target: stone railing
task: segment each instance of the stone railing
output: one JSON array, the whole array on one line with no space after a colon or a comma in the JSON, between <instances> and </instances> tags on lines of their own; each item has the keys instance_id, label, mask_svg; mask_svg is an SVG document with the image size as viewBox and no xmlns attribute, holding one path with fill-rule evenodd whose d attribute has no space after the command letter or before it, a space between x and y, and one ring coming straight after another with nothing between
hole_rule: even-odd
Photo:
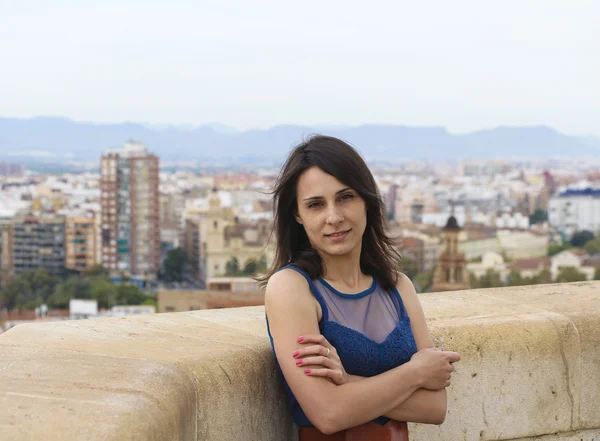
<instances>
[{"instance_id":1,"label":"stone railing","mask_svg":"<svg viewBox=\"0 0 600 441\"><path fill-rule=\"evenodd\" d=\"M248 308L19 325L0 336L0 440L108 440L279 441L296 439L267 339L262 306ZM422 301L436 344L463 354L448 392L449 408L446 421L442 426L411 425L411 441L450 440L598 440L600 433L600 283L581 283L466 291L421 295Z\"/></svg>"}]
</instances>

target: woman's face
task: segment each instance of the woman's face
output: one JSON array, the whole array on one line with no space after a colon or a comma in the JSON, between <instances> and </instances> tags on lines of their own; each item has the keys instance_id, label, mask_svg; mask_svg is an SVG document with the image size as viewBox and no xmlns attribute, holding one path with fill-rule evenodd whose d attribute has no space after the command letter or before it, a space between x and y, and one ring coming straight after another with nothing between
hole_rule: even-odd
<instances>
[{"instance_id":1,"label":"woman's face","mask_svg":"<svg viewBox=\"0 0 600 441\"><path fill-rule=\"evenodd\" d=\"M338 256L347 254L360 248L366 225L366 205L364 200L357 192L317 167L310 167L300 177L297 184L297 213L296 220L303 225L312 246L320 252L325 254Z\"/></svg>"}]
</instances>

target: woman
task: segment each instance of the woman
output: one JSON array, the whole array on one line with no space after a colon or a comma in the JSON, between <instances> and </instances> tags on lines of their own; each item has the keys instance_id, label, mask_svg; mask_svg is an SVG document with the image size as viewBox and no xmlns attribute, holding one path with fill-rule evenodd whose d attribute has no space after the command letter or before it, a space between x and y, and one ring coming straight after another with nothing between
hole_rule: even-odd
<instances>
[{"instance_id":1,"label":"woman","mask_svg":"<svg viewBox=\"0 0 600 441\"><path fill-rule=\"evenodd\" d=\"M275 216L274 225L277 247L273 268L263 281L266 285L265 304L269 333L295 422L300 428L300 441L349 439L378 440L408 440L406 421L441 424L446 414L446 388L449 384L454 362L460 359L460 354L434 349L420 303L410 280L395 269L399 258L385 229L385 211L372 174L358 153L343 141L332 137L314 136L293 149L282 169L274 190Z\"/></svg>"}]
</instances>

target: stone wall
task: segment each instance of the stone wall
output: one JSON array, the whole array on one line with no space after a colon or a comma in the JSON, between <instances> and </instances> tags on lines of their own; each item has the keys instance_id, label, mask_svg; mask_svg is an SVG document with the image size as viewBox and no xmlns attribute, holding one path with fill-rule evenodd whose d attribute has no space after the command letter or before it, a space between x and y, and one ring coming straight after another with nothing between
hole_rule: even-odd
<instances>
[{"instance_id":1,"label":"stone wall","mask_svg":"<svg viewBox=\"0 0 600 441\"><path fill-rule=\"evenodd\" d=\"M245 308L19 325L0 336L0 440L209 440L295 440L295 430L287 414L284 394L278 380L265 329L263 307ZM438 426L411 424L411 440L599 440L600 432L600 283L584 282L579 283L428 294L421 297L434 340L443 348L460 351L463 356L448 392L449 410L445 424Z\"/></svg>"}]
</instances>

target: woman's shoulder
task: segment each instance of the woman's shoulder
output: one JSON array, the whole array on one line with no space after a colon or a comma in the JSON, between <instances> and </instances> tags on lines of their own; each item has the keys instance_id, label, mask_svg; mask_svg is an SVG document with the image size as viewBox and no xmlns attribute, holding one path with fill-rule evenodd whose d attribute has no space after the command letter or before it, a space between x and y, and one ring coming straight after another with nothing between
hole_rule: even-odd
<instances>
[{"instance_id":1,"label":"woman's shoulder","mask_svg":"<svg viewBox=\"0 0 600 441\"><path fill-rule=\"evenodd\" d=\"M270 318L273 316L302 313L302 311L317 313L313 296L307 281L304 276L297 271L291 268L283 268L272 275L268 280L265 293L265 307L267 314Z\"/></svg>"},{"instance_id":2,"label":"woman's shoulder","mask_svg":"<svg viewBox=\"0 0 600 441\"><path fill-rule=\"evenodd\" d=\"M310 294L310 288L304 275L292 267L284 267L273 274L269 279L266 286L265 297L265 302L283 297L287 299L295 297L299 295Z\"/></svg>"},{"instance_id":3,"label":"woman's shoulder","mask_svg":"<svg viewBox=\"0 0 600 441\"><path fill-rule=\"evenodd\" d=\"M417 296L416 291L412 282L408 276L401 272L398 272L397 275L396 288L401 295L404 300L405 297L412 298Z\"/></svg>"}]
</instances>

